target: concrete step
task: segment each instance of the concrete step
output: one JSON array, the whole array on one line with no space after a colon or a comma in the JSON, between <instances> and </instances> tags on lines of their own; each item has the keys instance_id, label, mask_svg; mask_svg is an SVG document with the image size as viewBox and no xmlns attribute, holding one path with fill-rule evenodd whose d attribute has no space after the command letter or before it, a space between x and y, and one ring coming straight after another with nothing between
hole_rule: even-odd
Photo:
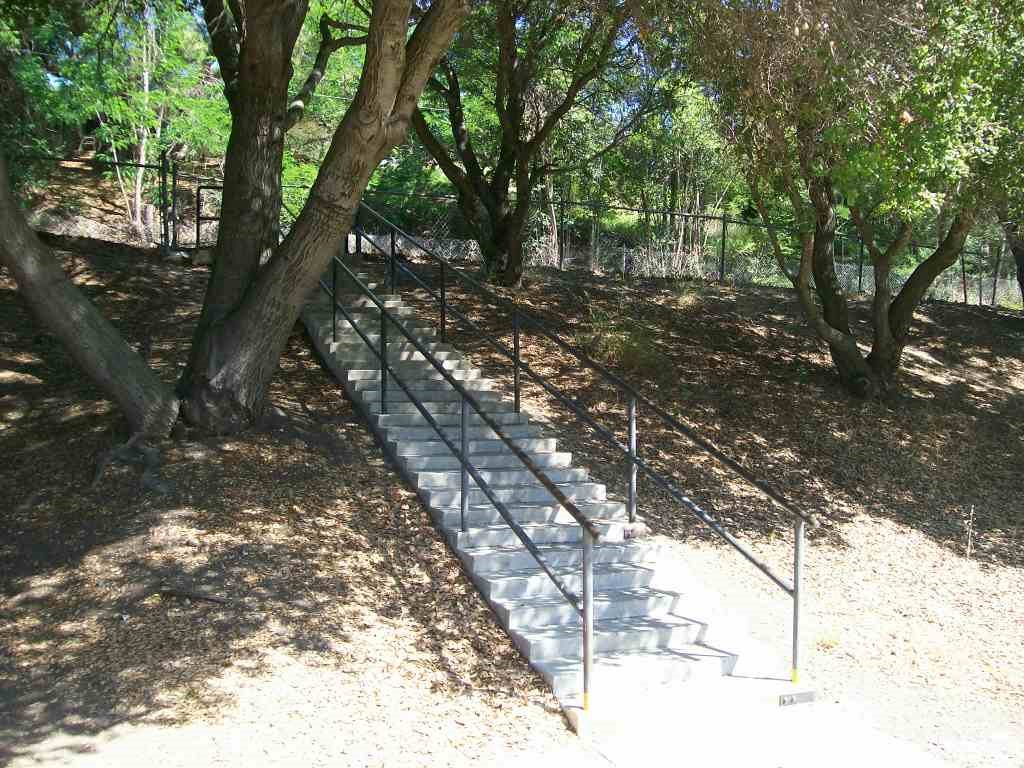
<instances>
[{"instance_id":1,"label":"concrete step","mask_svg":"<svg viewBox=\"0 0 1024 768\"><path fill-rule=\"evenodd\" d=\"M534 479L533 483L504 486L494 485L490 486L491 493L503 503L554 502L555 498L550 491ZM604 484L586 482L574 482L555 485L569 501L604 501L606 492ZM458 506L461 502L461 490L450 489L421 489L420 494L430 507ZM471 505L481 505L488 502L489 498L482 489L474 488L468 492ZM399 450L408 449L403 445Z\"/></svg>"},{"instance_id":2,"label":"concrete step","mask_svg":"<svg viewBox=\"0 0 1024 768\"><path fill-rule=\"evenodd\" d=\"M407 385L408 389L423 403L450 403L459 406L463 395L444 382L444 388L427 383L423 385ZM501 394L483 387L494 387L494 382L490 380L476 380L468 383L463 387L479 402L501 400ZM374 388L357 390L353 393L355 398L365 404L380 403L380 390L379 386ZM386 399L388 403L412 403L408 395L396 384L387 388ZM508 403L508 410L512 409L515 405Z\"/></svg>"},{"instance_id":3,"label":"concrete step","mask_svg":"<svg viewBox=\"0 0 1024 768\"><path fill-rule=\"evenodd\" d=\"M400 442L388 441L397 456L419 456L454 455L448 445L441 440L405 441ZM476 466L476 455L481 454L507 454L514 457L508 445L500 439L477 439L468 441L468 450ZM532 453L549 453L556 451L556 440L552 438L511 438L511 443L532 457Z\"/></svg>"},{"instance_id":4,"label":"concrete step","mask_svg":"<svg viewBox=\"0 0 1024 768\"><path fill-rule=\"evenodd\" d=\"M595 621L617 618L627 618L664 616L673 612L683 597L677 593L642 587L633 589L609 590L596 592L593 600ZM553 597L535 597L524 600L497 600L492 604L503 626L509 629L525 629L552 626L570 626L579 628L581 621L579 612L560 594Z\"/></svg>"},{"instance_id":5,"label":"concrete step","mask_svg":"<svg viewBox=\"0 0 1024 768\"><path fill-rule=\"evenodd\" d=\"M498 547L521 546L519 539L506 523L470 528L464 532L457 527L447 531L447 540L452 548L458 550L476 547ZM571 523L527 523L522 526L532 541L538 545L551 544L578 544L582 539L582 528L573 520ZM620 521L594 520L601 533L601 542L606 543L618 543L623 542L627 523Z\"/></svg>"},{"instance_id":6,"label":"concrete step","mask_svg":"<svg viewBox=\"0 0 1024 768\"><path fill-rule=\"evenodd\" d=\"M395 341L410 343L408 337L410 335L420 342L433 340L437 332L429 322L404 318L401 326L407 333L403 333L390 322L386 330L388 343ZM366 343L363 338L348 321L339 318L336 331L332 336L330 320L321 323L316 326L319 339L337 342ZM379 321L375 318L360 319L356 317L355 324L374 345L378 346L380 326Z\"/></svg>"},{"instance_id":7,"label":"concrete step","mask_svg":"<svg viewBox=\"0 0 1024 768\"><path fill-rule=\"evenodd\" d=\"M376 428L405 427L429 427L427 420L419 413L407 414L387 413L374 416L372 423ZM526 415L513 413L487 414L501 426L510 425L524 425L529 423L529 419ZM440 413L433 416L437 424L444 427L457 426L461 424L461 413ZM484 423L482 417L475 412L470 414L468 422L472 425L480 425Z\"/></svg>"},{"instance_id":8,"label":"concrete step","mask_svg":"<svg viewBox=\"0 0 1024 768\"><path fill-rule=\"evenodd\" d=\"M379 358L366 345L361 339L357 341L327 342L328 351L341 363L345 370L379 366ZM389 362L425 362L427 358L408 341L388 342L387 357ZM426 342L422 346L428 350L436 360L457 362L465 359L461 352L453 350L449 345L437 342Z\"/></svg>"},{"instance_id":9,"label":"concrete step","mask_svg":"<svg viewBox=\"0 0 1024 768\"><path fill-rule=\"evenodd\" d=\"M361 320L368 320L372 319L379 322L380 310L378 306L367 300L366 304L341 304L357 324L361 324ZM400 299L393 299L384 302L386 312L390 315L404 318L417 316L415 308L404 305ZM312 311L312 316L317 320L328 324L335 315L329 305ZM336 315L337 322L341 322L346 320L345 316L339 308Z\"/></svg>"},{"instance_id":10,"label":"concrete step","mask_svg":"<svg viewBox=\"0 0 1024 768\"><path fill-rule=\"evenodd\" d=\"M438 432L432 427L406 427L388 427L383 430L388 442L411 442L438 439ZM510 438L538 437L542 431L538 425L524 424L515 424L511 425L499 425L502 434ZM488 426L484 425L470 425L466 430L469 440L499 439L497 433ZM441 430L444 435L456 441L461 440L462 430L458 427L441 426Z\"/></svg>"},{"instance_id":11,"label":"concrete step","mask_svg":"<svg viewBox=\"0 0 1024 768\"><path fill-rule=\"evenodd\" d=\"M674 645L668 648L643 649L597 654L594 659L592 689L603 700L635 700L654 686L703 682L731 674L737 660L736 656L699 643ZM535 660L530 663L549 684L558 699L578 706L582 685L582 664L580 658L576 655Z\"/></svg>"},{"instance_id":12,"label":"concrete step","mask_svg":"<svg viewBox=\"0 0 1024 768\"><path fill-rule=\"evenodd\" d=\"M596 654L629 651L647 651L691 646L699 641L704 631L704 625L690 619L669 614L662 616L646 616L605 619L594 622L594 650ZM518 649L532 662L543 659L578 657L582 655L582 639L579 625L560 625L535 628L509 630Z\"/></svg>"},{"instance_id":13,"label":"concrete step","mask_svg":"<svg viewBox=\"0 0 1024 768\"><path fill-rule=\"evenodd\" d=\"M389 382L394 381L396 377L404 383L418 388L429 389L451 389L452 385L444 377L440 372L435 369L431 372L423 372L413 373L397 371L388 375ZM481 372L477 369L447 370L448 375L453 379L460 382L464 388L470 391L483 391L492 389L494 385L493 380L481 378ZM356 391L379 387L380 378L379 371L374 372L364 371L363 377L347 380L346 385Z\"/></svg>"},{"instance_id":14,"label":"concrete step","mask_svg":"<svg viewBox=\"0 0 1024 768\"><path fill-rule=\"evenodd\" d=\"M348 357L338 358L340 348L349 345L356 345L375 360L376 356L367 346L367 341L353 329L347 326L343 329L339 328L336 334L332 335L330 325L317 327L316 339L324 345L333 345L329 348L335 350L329 353L348 364L344 367L352 367L356 361ZM413 326L406 328L421 344L433 343L436 332L433 328L418 326ZM364 334L374 348L379 350L379 326L375 327L360 327ZM396 329L389 328L387 336L388 345L394 340L409 343L407 338Z\"/></svg>"},{"instance_id":15,"label":"concrete step","mask_svg":"<svg viewBox=\"0 0 1024 768\"><path fill-rule=\"evenodd\" d=\"M424 489L439 489L460 487L461 479L461 470L451 470L443 472L429 471L415 473L414 479L418 487ZM536 476L527 469L510 469L488 470L477 468L486 483L490 485L507 485L527 483L536 480ZM584 468L542 468L546 477L556 483L587 481L588 475ZM516 427L510 427L504 430L507 435L514 436L508 431ZM473 488L476 485L471 476L468 480Z\"/></svg>"},{"instance_id":16,"label":"concrete step","mask_svg":"<svg viewBox=\"0 0 1024 768\"><path fill-rule=\"evenodd\" d=\"M578 525L570 513L559 504L543 503L514 503L505 505L514 520L519 523L557 523ZM575 502L576 507L588 518L624 522L629 519L625 504L618 502ZM495 507L489 502L485 504L469 506L466 524L469 529L504 524L504 519ZM461 511L459 506L430 508L431 515L439 526L448 532L458 530L461 524Z\"/></svg>"},{"instance_id":17,"label":"concrete step","mask_svg":"<svg viewBox=\"0 0 1024 768\"><path fill-rule=\"evenodd\" d=\"M473 574L474 580L489 600L525 599L535 597L552 597L561 594L548 575L538 567L501 573ZM594 566L594 587L596 591L649 587L654 575L653 569L643 565L605 563ZM578 594L582 591L582 579L581 568L551 568L555 573L560 576L568 589Z\"/></svg>"},{"instance_id":18,"label":"concrete step","mask_svg":"<svg viewBox=\"0 0 1024 768\"><path fill-rule=\"evenodd\" d=\"M402 463L409 472L453 470L461 469L460 461L452 454L423 457L402 457ZM506 469L515 470L525 468L520 459L509 451L504 453L482 454L473 456L474 466L480 471L488 469ZM570 467L572 462L572 454L563 452L528 453L531 460L537 468L549 469Z\"/></svg>"},{"instance_id":19,"label":"concrete step","mask_svg":"<svg viewBox=\"0 0 1024 768\"><path fill-rule=\"evenodd\" d=\"M347 309L351 308L376 307L376 304L368 297L362 294L339 294L338 299L339 303ZM375 292L376 297L384 303L386 308L403 306L403 301L400 294L394 293L389 293Z\"/></svg>"},{"instance_id":20,"label":"concrete step","mask_svg":"<svg viewBox=\"0 0 1024 768\"><path fill-rule=\"evenodd\" d=\"M512 413L514 407L512 403L499 399L496 393L479 393L484 396L477 398L485 413ZM432 397L421 402L426 411L434 415L440 413L459 413L461 409L461 403L456 399L439 400ZM399 401L388 401L387 412L393 414L419 414L418 408L407 399ZM360 404L372 417L381 414L379 398L367 402L360 397Z\"/></svg>"},{"instance_id":21,"label":"concrete step","mask_svg":"<svg viewBox=\"0 0 1024 768\"><path fill-rule=\"evenodd\" d=\"M465 548L458 551L460 557L472 572L482 574L519 570L532 567L537 560L520 542L512 545ZM594 565L611 563L626 564L642 564L654 562L658 551L657 546L641 539L611 544L599 544L593 548ZM553 568L581 568L583 551L581 542L569 543L537 544L546 564Z\"/></svg>"},{"instance_id":22,"label":"concrete step","mask_svg":"<svg viewBox=\"0 0 1024 768\"><path fill-rule=\"evenodd\" d=\"M399 361L393 362L389 360L393 373L403 377L429 377L433 379L439 379L443 376L434 364L425 360L417 361ZM479 378L481 369L471 367L468 363L460 359L450 359L448 360L438 360L442 369L452 374L454 378ZM369 380L379 381L380 375L379 358L374 359L379 363L375 366L359 367L345 367L345 377L346 381Z\"/></svg>"}]
</instances>

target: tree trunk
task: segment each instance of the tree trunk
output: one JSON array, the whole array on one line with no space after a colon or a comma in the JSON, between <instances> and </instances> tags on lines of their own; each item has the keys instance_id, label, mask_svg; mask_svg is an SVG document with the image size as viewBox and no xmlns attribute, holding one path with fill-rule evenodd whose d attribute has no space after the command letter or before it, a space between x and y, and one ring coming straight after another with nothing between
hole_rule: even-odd
<instances>
[{"instance_id":1,"label":"tree trunk","mask_svg":"<svg viewBox=\"0 0 1024 768\"><path fill-rule=\"evenodd\" d=\"M0 262L10 270L24 299L41 324L58 338L74 360L94 383L116 403L126 417L132 432L152 437L166 437L178 416L179 404L171 388L161 381L142 359L67 277L51 253L28 226L21 211L10 190L5 159L0 155Z\"/></svg>"},{"instance_id":2,"label":"tree trunk","mask_svg":"<svg viewBox=\"0 0 1024 768\"><path fill-rule=\"evenodd\" d=\"M1024 239L1019 222L1010 220L1004 216L1003 227L1007 242L1013 255L1015 262L1018 285L1021 293L1022 302L1024 302Z\"/></svg>"},{"instance_id":3,"label":"tree trunk","mask_svg":"<svg viewBox=\"0 0 1024 768\"><path fill-rule=\"evenodd\" d=\"M434 0L409 35L410 5L399 0L378 0L373 4L363 67L356 95L334 134L306 203L283 242L277 245L277 218L281 197L280 176L291 50L301 19L292 26L270 11L249 17L239 63L239 87L232 103L233 126L229 147L217 260L189 366L179 383L184 417L212 433L230 433L242 429L261 414L271 378L300 311L349 231L366 185L382 158L407 135L412 113L434 66L469 10L463 0Z\"/></svg>"},{"instance_id":4,"label":"tree trunk","mask_svg":"<svg viewBox=\"0 0 1024 768\"><path fill-rule=\"evenodd\" d=\"M232 123L225 157L221 212L215 256L199 323L195 331L188 364L177 384L185 419L211 432L234 433L259 415L270 375L260 373L245 360L258 352L241 348L245 334L239 332L235 318L261 267L278 246L284 133L294 36L285 26L265 23L247 23L246 37L239 54L237 86L230 99ZM241 370L254 371L250 381Z\"/></svg>"}]
</instances>

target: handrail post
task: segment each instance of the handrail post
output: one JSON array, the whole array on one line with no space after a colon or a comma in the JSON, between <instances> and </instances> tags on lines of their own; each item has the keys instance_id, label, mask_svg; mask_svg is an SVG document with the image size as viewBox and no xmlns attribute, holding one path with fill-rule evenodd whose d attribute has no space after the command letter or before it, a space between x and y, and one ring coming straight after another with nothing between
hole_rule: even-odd
<instances>
[{"instance_id":1,"label":"handrail post","mask_svg":"<svg viewBox=\"0 0 1024 768\"><path fill-rule=\"evenodd\" d=\"M794 564L793 596L792 661L791 679L794 684L799 682L799 626L801 581L805 524L803 520L798 518L795 523Z\"/></svg>"},{"instance_id":2,"label":"handrail post","mask_svg":"<svg viewBox=\"0 0 1024 768\"><path fill-rule=\"evenodd\" d=\"M356 256L358 260L358 265L362 264L363 251L362 240L362 229L358 225L355 227L356 241Z\"/></svg>"},{"instance_id":3,"label":"handrail post","mask_svg":"<svg viewBox=\"0 0 1024 768\"><path fill-rule=\"evenodd\" d=\"M200 246L202 212L202 192L204 188L201 184L197 186L196 193L196 210L195 237L194 248L199 250Z\"/></svg>"},{"instance_id":4,"label":"handrail post","mask_svg":"<svg viewBox=\"0 0 1024 768\"><path fill-rule=\"evenodd\" d=\"M177 204L178 168L177 161L172 159L171 168L171 198L170 202L171 212L171 248L176 250L178 247L178 227Z\"/></svg>"},{"instance_id":5,"label":"handrail post","mask_svg":"<svg viewBox=\"0 0 1024 768\"><path fill-rule=\"evenodd\" d=\"M461 531L466 533L469 502L468 473L468 446L469 408L467 399L462 395L460 414L460 450L462 455L460 484L460 513Z\"/></svg>"},{"instance_id":6,"label":"handrail post","mask_svg":"<svg viewBox=\"0 0 1024 768\"><path fill-rule=\"evenodd\" d=\"M167 150L165 149L160 152L160 195L161 217L161 244L165 252L170 249L170 244L168 214L168 192L167 188L168 174L168 165Z\"/></svg>"},{"instance_id":7,"label":"handrail post","mask_svg":"<svg viewBox=\"0 0 1024 768\"><path fill-rule=\"evenodd\" d=\"M380 413L384 415L387 411L386 397L387 393L387 333L386 324L387 320L385 310L380 307L380 336L379 340L380 350L380 400L381 404ZM357 249L359 242L357 238Z\"/></svg>"},{"instance_id":8,"label":"handrail post","mask_svg":"<svg viewBox=\"0 0 1024 768\"><path fill-rule=\"evenodd\" d=\"M637 401L635 396L631 396L628 405L628 444L630 460L629 488L628 493L628 518L630 523L635 522L637 505L637 482L638 470L636 462L637 456Z\"/></svg>"},{"instance_id":9,"label":"handrail post","mask_svg":"<svg viewBox=\"0 0 1024 768\"><path fill-rule=\"evenodd\" d=\"M395 259L396 259L396 239L394 229L390 229L390 256L388 265L389 273L389 280L390 290L393 294L396 290L396 281L397 275Z\"/></svg>"},{"instance_id":10,"label":"handrail post","mask_svg":"<svg viewBox=\"0 0 1024 768\"><path fill-rule=\"evenodd\" d=\"M332 257L332 287L331 291L332 311L332 343L337 344L337 309L338 305L337 288L337 260Z\"/></svg>"},{"instance_id":11,"label":"handrail post","mask_svg":"<svg viewBox=\"0 0 1024 768\"><path fill-rule=\"evenodd\" d=\"M513 363L514 385L514 412L520 414L520 324L518 308L514 304L512 317L513 323L513 346L514 358Z\"/></svg>"},{"instance_id":12,"label":"handrail post","mask_svg":"<svg viewBox=\"0 0 1024 768\"><path fill-rule=\"evenodd\" d=\"M582 627L583 659L583 684L582 707L584 711L588 711L590 707L590 698L592 683L594 617L593 612L593 536L588 529L583 528L583 552Z\"/></svg>"},{"instance_id":13,"label":"handrail post","mask_svg":"<svg viewBox=\"0 0 1024 768\"><path fill-rule=\"evenodd\" d=\"M725 272L725 260L727 231L727 217L723 214L722 219L720 253L720 259L719 282L724 282Z\"/></svg>"},{"instance_id":14,"label":"handrail post","mask_svg":"<svg viewBox=\"0 0 1024 768\"><path fill-rule=\"evenodd\" d=\"M447 342L446 321L447 310L446 287L446 265L442 260L440 271L440 302L441 306L440 329L440 338L442 343Z\"/></svg>"}]
</instances>

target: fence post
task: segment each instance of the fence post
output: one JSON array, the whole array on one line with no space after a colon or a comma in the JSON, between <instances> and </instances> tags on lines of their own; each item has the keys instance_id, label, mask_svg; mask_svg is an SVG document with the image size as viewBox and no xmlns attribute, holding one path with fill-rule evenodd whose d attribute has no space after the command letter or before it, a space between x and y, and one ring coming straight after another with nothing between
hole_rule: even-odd
<instances>
[{"instance_id":1,"label":"fence post","mask_svg":"<svg viewBox=\"0 0 1024 768\"><path fill-rule=\"evenodd\" d=\"M195 234L194 249L199 249L200 247L202 213L202 202L201 197L203 188L201 184L198 184L196 190L196 215Z\"/></svg>"},{"instance_id":2,"label":"fence post","mask_svg":"<svg viewBox=\"0 0 1024 768\"><path fill-rule=\"evenodd\" d=\"M337 263L336 258L332 258L332 290L331 294L332 304L332 343L337 344L337 309L338 305L337 288Z\"/></svg>"},{"instance_id":3,"label":"fence post","mask_svg":"<svg viewBox=\"0 0 1024 768\"><path fill-rule=\"evenodd\" d=\"M721 236L720 249L720 259L719 282L724 282L725 270L725 257L726 249L727 227L727 220L724 214L722 216Z\"/></svg>"},{"instance_id":4,"label":"fence post","mask_svg":"<svg viewBox=\"0 0 1024 768\"><path fill-rule=\"evenodd\" d=\"M630 459L628 501L628 518L631 523L635 522L637 505L637 467L636 463L637 453L637 401L635 396L630 396L628 407L628 443Z\"/></svg>"},{"instance_id":5,"label":"fence post","mask_svg":"<svg viewBox=\"0 0 1024 768\"><path fill-rule=\"evenodd\" d=\"M167 187L168 177L168 169L167 150L165 149L160 152L160 195L161 217L161 244L165 252L170 248L170 242L168 220L168 191Z\"/></svg>"},{"instance_id":6,"label":"fence post","mask_svg":"<svg viewBox=\"0 0 1024 768\"><path fill-rule=\"evenodd\" d=\"M981 266L979 263L977 268L978 274L978 305L983 307L983 278ZM982 261L979 257L976 261Z\"/></svg>"},{"instance_id":7,"label":"fence post","mask_svg":"<svg viewBox=\"0 0 1024 768\"><path fill-rule=\"evenodd\" d=\"M389 270L389 276L390 290L392 293L396 292L397 277L396 258L396 237L394 229L390 229L390 257L388 266Z\"/></svg>"},{"instance_id":8,"label":"fence post","mask_svg":"<svg viewBox=\"0 0 1024 768\"><path fill-rule=\"evenodd\" d=\"M520 323L517 305L513 305L513 346L514 358L513 362L514 386L514 410L516 414L520 413Z\"/></svg>"},{"instance_id":9,"label":"fence post","mask_svg":"<svg viewBox=\"0 0 1024 768\"><path fill-rule=\"evenodd\" d=\"M468 430L469 426L468 401L464 395L459 398L461 402L460 415L460 450L462 455L460 479L460 508L461 532L467 532L467 517L469 504L468 471L467 467L468 455Z\"/></svg>"},{"instance_id":10,"label":"fence post","mask_svg":"<svg viewBox=\"0 0 1024 768\"><path fill-rule=\"evenodd\" d=\"M961 249L960 256L962 275L963 297L963 303L968 305L968 293L966 273L964 253Z\"/></svg>"},{"instance_id":11,"label":"fence post","mask_svg":"<svg viewBox=\"0 0 1024 768\"><path fill-rule=\"evenodd\" d=\"M559 201L559 222L558 245L558 267L559 271L563 271L564 267L565 243L565 205L564 198Z\"/></svg>"},{"instance_id":12,"label":"fence post","mask_svg":"<svg viewBox=\"0 0 1024 768\"><path fill-rule=\"evenodd\" d=\"M996 303L1000 268L1005 245L1000 243L996 253L996 258L993 281L991 306L996 307Z\"/></svg>"},{"instance_id":13,"label":"fence post","mask_svg":"<svg viewBox=\"0 0 1024 768\"><path fill-rule=\"evenodd\" d=\"M441 308L440 333L441 343L447 342L446 321L447 308L446 289L446 263L441 260L440 271L440 290Z\"/></svg>"},{"instance_id":14,"label":"fence post","mask_svg":"<svg viewBox=\"0 0 1024 768\"><path fill-rule=\"evenodd\" d=\"M171 210L171 247L176 250L178 247L177 204L178 192L177 188L178 180L178 164L176 160L172 160L171 167L172 180L171 185L171 198L170 202Z\"/></svg>"},{"instance_id":15,"label":"fence post","mask_svg":"<svg viewBox=\"0 0 1024 768\"><path fill-rule=\"evenodd\" d=\"M859 239L859 251L858 274L858 293L863 293L863 278L864 256L864 244L863 239Z\"/></svg>"}]
</instances>

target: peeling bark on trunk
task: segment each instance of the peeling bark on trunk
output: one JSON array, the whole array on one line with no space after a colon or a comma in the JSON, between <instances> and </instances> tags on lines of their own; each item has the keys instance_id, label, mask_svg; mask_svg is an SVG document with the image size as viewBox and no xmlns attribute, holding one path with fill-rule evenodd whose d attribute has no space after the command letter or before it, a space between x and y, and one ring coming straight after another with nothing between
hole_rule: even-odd
<instances>
[{"instance_id":1,"label":"peeling bark on trunk","mask_svg":"<svg viewBox=\"0 0 1024 768\"><path fill-rule=\"evenodd\" d=\"M156 438L167 436L178 417L179 404L171 388L159 379L138 353L129 346L113 326L70 281L53 256L29 227L10 190L5 159L0 155L0 261L10 270L24 299L41 324L57 337L76 363L95 384L115 402L126 417L133 433Z\"/></svg>"}]
</instances>

